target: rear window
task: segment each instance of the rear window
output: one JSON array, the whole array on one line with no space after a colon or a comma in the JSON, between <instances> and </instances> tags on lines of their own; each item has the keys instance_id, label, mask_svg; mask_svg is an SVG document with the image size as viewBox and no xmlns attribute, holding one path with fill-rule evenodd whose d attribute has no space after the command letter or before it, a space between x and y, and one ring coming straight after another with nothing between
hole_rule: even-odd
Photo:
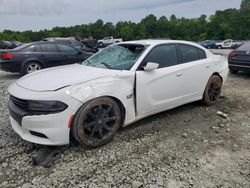
<instances>
[{"instance_id":1,"label":"rear window","mask_svg":"<svg viewBox=\"0 0 250 188\"><path fill-rule=\"evenodd\" d=\"M182 59L182 63L185 63L194 61L204 59L206 58L206 54L204 50L201 49L194 46L189 45L179 44L179 48L181 55Z\"/></svg>"},{"instance_id":2,"label":"rear window","mask_svg":"<svg viewBox=\"0 0 250 188\"><path fill-rule=\"evenodd\" d=\"M245 44L244 44L237 49L238 50L246 51L250 51L250 42Z\"/></svg>"}]
</instances>

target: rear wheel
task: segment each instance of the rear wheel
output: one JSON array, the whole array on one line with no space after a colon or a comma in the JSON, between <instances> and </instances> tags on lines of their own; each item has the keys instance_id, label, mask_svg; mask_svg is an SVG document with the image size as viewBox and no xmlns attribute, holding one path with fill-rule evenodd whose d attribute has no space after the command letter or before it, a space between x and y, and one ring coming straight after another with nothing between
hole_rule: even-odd
<instances>
[{"instance_id":1,"label":"rear wheel","mask_svg":"<svg viewBox=\"0 0 250 188\"><path fill-rule=\"evenodd\" d=\"M216 49L222 49L222 46L220 45L216 47L218 48Z\"/></svg>"},{"instance_id":2,"label":"rear wheel","mask_svg":"<svg viewBox=\"0 0 250 188\"><path fill-rule=\"evenodd\" d=\"M74 138L80 143L85 146L92 147L98 147L104 145L112 140L114 136L118 130L121 124L121 112L119 106L113 99L106 97L101 97L103 98L98 98L91 101L82 106L77 113L74 119L71 132Z\"/></svg>"},{"instance_id":3,"label":"rear wheel","mask_svg":"<svg viewBox=\"0 0 250 188\"><path fill-rule=\"evenodd\" d=\"M99 42L99 46L102 47L104 46L104 43L103 42Z\"/></svg>"},{"instance_id":4,"label":"rear wheel","mask_svg":"<svg viewBox=\"0 0 250 188\"><path fill-rule=\"evenodd\" d=\"M213 75L209 80L207 84L206 88L203 95L203 102L207 105L212 105L216 103L220 97L222 86L222 81L220 77L216 75Z\"/></svg>"},{"instance_id":5,"label":"rear wheel","mask_svg":"<svg viewBox=\"0 0 250 188\"><path fill-rule=\"evenodd\" d=\"M42 67L39 63L35 62L30 62L26 64L24 68L23 73L26 74L24 75L29 74L42 69Z\"/></svg>"}]
</instances>

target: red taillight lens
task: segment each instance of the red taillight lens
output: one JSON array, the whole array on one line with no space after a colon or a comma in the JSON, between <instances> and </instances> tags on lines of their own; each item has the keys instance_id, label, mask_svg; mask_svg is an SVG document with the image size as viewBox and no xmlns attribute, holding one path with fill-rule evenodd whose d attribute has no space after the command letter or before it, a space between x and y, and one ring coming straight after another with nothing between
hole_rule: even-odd
<instances>
[{"instance_id":1,"label":"red taillight lens","mask_svg":"<svg viewBox=\"0 0 250 188\"><path fill-rule=\"evenodd\" d=\"M231 58L235 57L237 55L235 51L233 51L229 53L228 57Z\"/></svg>"},{"instance_id":2,"label":"red taillight lens","mask_svg":"<svg viewBox=\"0 0 250 188\"><path fill-rule=\"evenodd\" d=\"M2 55L2 59L7 60L14 58L13 57L13 55L9 53L3 53Z\"/></svg>"}]
</instances>

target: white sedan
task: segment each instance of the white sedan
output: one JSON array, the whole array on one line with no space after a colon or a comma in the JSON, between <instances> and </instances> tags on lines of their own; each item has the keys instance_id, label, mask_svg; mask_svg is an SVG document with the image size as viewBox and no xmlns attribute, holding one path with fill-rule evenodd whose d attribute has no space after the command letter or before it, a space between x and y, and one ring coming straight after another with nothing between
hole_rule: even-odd
<instances>
[{"instance_id":1,"label":"white sedan","mask_svg":"<svg viewBox=\"0 0 250 188\"><path fill-rule=\"evenodd\" d=\"M10 98L9 103L10 119L12 127L23 139L35 143L47 145L62 145L69 144L71 136L85 146L98 147L110 141L121 126L125 126L145 117L194 101L201 100L208 105L212 105L219 99L223 83L227 80L228 64L224 57L215 55L201 46L191 42L168 40L145 40L119 43L108 47L91 57L83 63L53 68L36 72L19 79L9 87Z\"/></svg>"}]
</instances>

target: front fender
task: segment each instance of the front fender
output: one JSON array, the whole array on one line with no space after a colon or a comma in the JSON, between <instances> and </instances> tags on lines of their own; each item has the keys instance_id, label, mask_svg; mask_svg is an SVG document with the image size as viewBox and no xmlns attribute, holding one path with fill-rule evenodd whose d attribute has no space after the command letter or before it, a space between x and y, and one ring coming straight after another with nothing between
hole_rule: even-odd
<instances>
[{"instance_id":1,"label":"front fender","mask_svg":"<svg viewBox=\"0 0 250 188\"><path fill-rule=\"evenodd\" d=\"M117 76L115 75L111 77L105 77L84 83L71 86L67 89L66 93L79 101L83 104L89 101L100 97L107 96L115 98L119 100L123 105L125 109L125 122L130 120L134 118L135 117L134 86L134 74L129 74L125 76Z\"/></svg>"}]
</instances>

